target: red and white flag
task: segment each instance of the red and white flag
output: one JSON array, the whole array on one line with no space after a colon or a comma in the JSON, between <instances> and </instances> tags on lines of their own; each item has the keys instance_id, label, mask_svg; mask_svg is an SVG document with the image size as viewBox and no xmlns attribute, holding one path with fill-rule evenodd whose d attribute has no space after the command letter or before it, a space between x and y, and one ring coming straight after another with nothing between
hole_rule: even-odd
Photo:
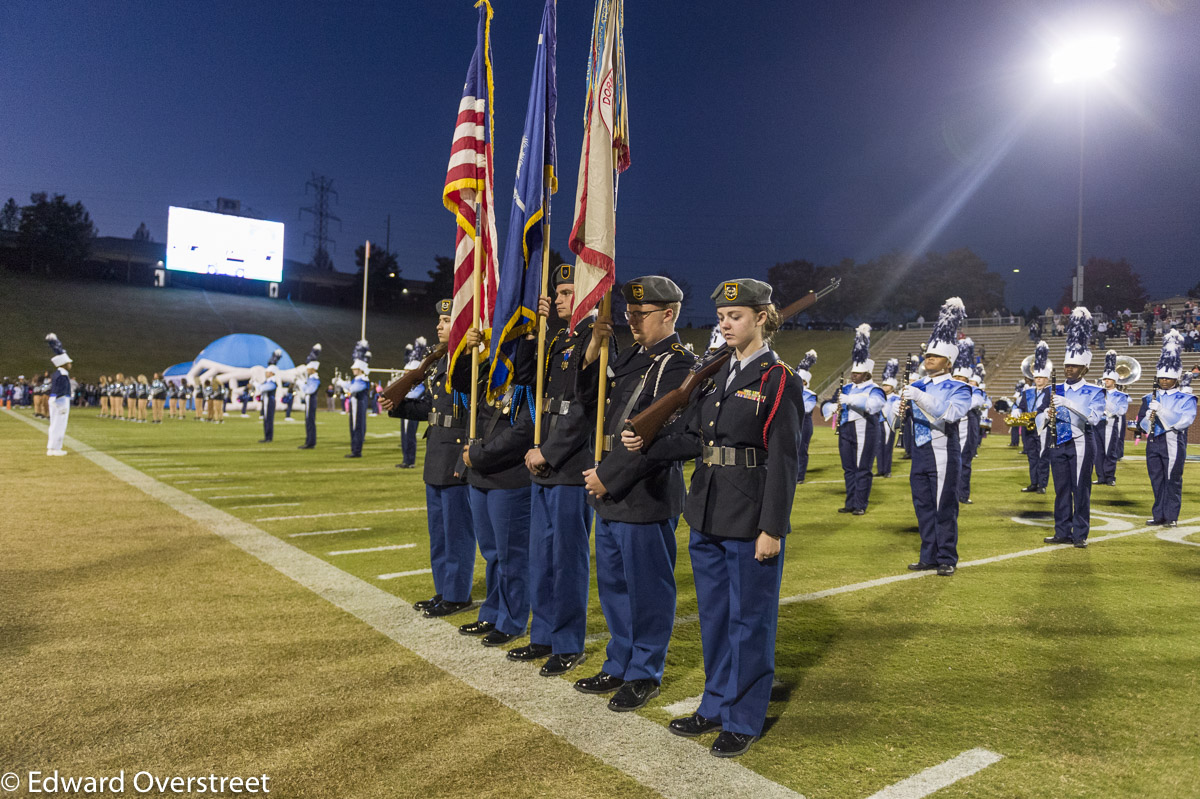
<instances>
[{"instance_id":1,"label":"red and white flag","mask_svg":"<svg viewBox=\"0 0 1200 799\"><path fill-rule=\"evenodd\" d=\"M623 39L623 0L597 0L589 65L587 104L585 115L585 132L578 176L575 217L569 247L578 257L575 269L575 306L570 324L572 328L592 311L615 282L615 234L616 174L625 170L630 164Z\"/></svg>"}]
</instances>

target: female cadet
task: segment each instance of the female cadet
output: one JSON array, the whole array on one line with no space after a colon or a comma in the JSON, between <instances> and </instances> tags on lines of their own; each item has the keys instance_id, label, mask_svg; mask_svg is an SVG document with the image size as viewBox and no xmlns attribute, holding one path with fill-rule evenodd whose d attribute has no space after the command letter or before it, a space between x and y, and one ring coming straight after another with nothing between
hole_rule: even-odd
<instances>
[{"instance_id":1,"label":"female cadet","mask_svg":"<svg viewBox=\"0 0 1200 799\"><path fill-rule=\"evenodd\" d=\"M699 608L706 683L703 697L696 713L670 722L671 731L686 738L722 729L710 752L718 758L742 755L763 731L772 683L784 538L788 532L796 484L802 398L791 372L766 343L780 324L768 284L748 278L721 283L714 293L720 332L733 352L729 362L717 373L714 387L646 450L649 458L667 460L703 459L694 471L683 515L692 529L689 547ZM640 448L641 440L623 433L623 441L630 449Z\"/></svg>"}]
</instances>

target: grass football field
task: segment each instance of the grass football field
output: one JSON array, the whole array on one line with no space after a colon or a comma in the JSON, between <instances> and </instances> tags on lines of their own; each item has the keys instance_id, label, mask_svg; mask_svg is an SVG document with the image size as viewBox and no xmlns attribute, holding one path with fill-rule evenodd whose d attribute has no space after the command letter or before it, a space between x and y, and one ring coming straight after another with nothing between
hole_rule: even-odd
<instances>
[{"instance_id":1,"label":"grass football field","mask_svg":"<svg viewBox=\"0 0 1200 799\"><path fill-rule=\"evenodd\" d=\"M691 712L704 683L685 522L678 527L677 622L660 697L635 714L613 714L569 685L602 665L606 630L592 583L587 662L565 679L547 679L456 633L474 614L424 621L406 605L431 593L421 469L399 470L399 422L372 416L363 459L349 460L346 417L320 412L318 449L302 452L303 424L277 420L275 443L263 446L256 416L213 425L187 420L155 425L100 420L94 410L72 410L66 458L45 458L45 432L23 411L0 412L0 544L0 772L104 776L144 771L159 775L270 776L271 793L287 797L634 796L801 795L815 799L868 797L971 750L988 749L995 761L935 791L937 797L1200 797L1200 471L1187 464L1181 524L1168 541L1143 524L1152 502L1141 448L1130 442L1114 488L1095 487L1090 548L1046 548L1053 497L1018 493L1027 478L1024 458L1000 434L986 439L975 465L973 504L960 512L960 570L952 579L908 573L918 546L905 462L897 458L892 479L876 479L867 516L839 515L843 492L833 433L820 425L813 440L808 481L798 488L786 551L776 661L782 687L771 707L766 735L735 763L707 757L712 735L688 742L667 733L670 718ZM475 571L475 599L484 596L482 560ZM709 772L677 768L694 754ZM929 795L910 781L898 796Z\"/></svg>"}]
</instances>

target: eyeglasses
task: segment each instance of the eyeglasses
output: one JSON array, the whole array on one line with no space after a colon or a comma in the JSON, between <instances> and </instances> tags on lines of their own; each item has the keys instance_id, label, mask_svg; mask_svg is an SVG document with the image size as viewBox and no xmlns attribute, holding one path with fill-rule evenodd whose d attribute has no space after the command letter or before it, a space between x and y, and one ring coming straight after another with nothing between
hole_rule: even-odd
<instances>
[{"instance_id":1,"label":"eyeglasses","mask_svg":"<svg viewBox=\"0 0 1200 799\"><path fill-rule=\"evenodd\" d=\"M625 311L625 319L628 321L635 321L642 322L648 315L658 312L668 310L665 308L661 308L650 311Z\"/></svg>"}]
</instances>

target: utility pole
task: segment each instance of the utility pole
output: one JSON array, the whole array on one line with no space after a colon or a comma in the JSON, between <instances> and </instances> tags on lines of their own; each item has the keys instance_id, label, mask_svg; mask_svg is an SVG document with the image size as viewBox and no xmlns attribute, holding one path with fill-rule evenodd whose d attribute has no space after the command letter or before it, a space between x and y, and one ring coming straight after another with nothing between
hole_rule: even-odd
<instances>
[{"instance_id":1,"label":"utility pole","mask_svg":"<svg viewBox=\"0 0 1200 799\"><path fill-rule=\"evenodd\" d=\"M315 196L313 206L300 209L301 218L306 211L313 216L313 230L305 234L305 241L312 239L314 243L312 262L314 266L331 271L333 267L329 252L329 246L337 242L328 236L328 227L330 222L337 222L340 230L341 220L330 212L330 195L337 201L337 193L332 187L332 179L313 173L312 177L306 184L305 190L306 196L311 188Z\"/></svg>"}]
</instances>

